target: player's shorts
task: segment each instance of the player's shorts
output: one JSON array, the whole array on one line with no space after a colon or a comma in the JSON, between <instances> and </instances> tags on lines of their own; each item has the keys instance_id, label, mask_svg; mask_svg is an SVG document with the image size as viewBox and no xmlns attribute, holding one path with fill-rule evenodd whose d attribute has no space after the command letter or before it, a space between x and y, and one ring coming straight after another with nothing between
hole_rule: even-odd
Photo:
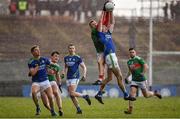
<instances>
[{"instance_id":1,"label":"player's shorts","mask_svg":"<svg viewBox=\"0 0 180 119\"><path fill-rule=\"evenodd\" d=\"M78 85L79 81L79 79L67 79L66 82L67 87L68 86L73 85Z\"/></svg>"},{"instance_id":2,"label":"player's shorts","mask_svg":"<svg viewBox=\"0 0 180 119\"><path fill-rule=\"evenodd\" d=\"M50 81L50 85L53 86L53 85L57 85L56 81Z\"/></svg>"},{"instance_id":3,"label":"player's shorts","mask_svg":"<svg viewBox=\"0 0 180 119\"><path fill-rule=\"evenodd\" d=\"M34 82L33 81L32 86L34 85L39 86L40 90L40 92L42 92L48 88L51 87L49 80L45 80L47 81L39 82Z\"/></svg>"},{"instance_id":4,"label":"player's shorts","mask_svg":"<svg viewBox=\"0 0 180 119\"><path fill-rule=\"evenodd\" d=\"M145 89L146 91L147 87L147 80L139 82L135 81L131 81L130 87L131 86L137 86L142 89Z\"/></svg>"},{"instance_id":5,"label":"player's shorts","mask_svg":"<svg viewBox=\"0 0 180 119\"><path fill-rule=\"evenodd\" d=\"M108 68L119 68L118 60L116 54L115 53L111 53L109 54L105 57L105 61Z\"/></svg>"},{"instance_id":6,"label":"player's shorts","mask_svg":"<svg viewBox=\"0 0 180 119\"><path fill-rule=\"evenodd\" d=\"M96 54L97 58L97 62L98 62L104 58L104 53L102 52L100 53L98 53Z\"/></svg>"}]
</instances>

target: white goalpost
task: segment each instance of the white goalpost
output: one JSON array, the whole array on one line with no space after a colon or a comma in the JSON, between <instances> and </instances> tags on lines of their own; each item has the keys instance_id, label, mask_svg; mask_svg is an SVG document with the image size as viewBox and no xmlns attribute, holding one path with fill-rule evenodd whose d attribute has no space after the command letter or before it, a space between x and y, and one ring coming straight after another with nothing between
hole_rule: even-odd
<instances>
[{"instance_id":1,"label":"white goalpost","mask_svg":"<svg viewBox=\"0 0 180 119\"><path fill-rule=\"evenodd\" d=\"M153 68L153 56L158 55L180 55L180 51L153 51L153 22L152 7L152 1L154 0L150 0L150 12L149 27L149 86L151 90L153 83L152 75L153 76L152 70Z\"/></svg>"}]
</instances>

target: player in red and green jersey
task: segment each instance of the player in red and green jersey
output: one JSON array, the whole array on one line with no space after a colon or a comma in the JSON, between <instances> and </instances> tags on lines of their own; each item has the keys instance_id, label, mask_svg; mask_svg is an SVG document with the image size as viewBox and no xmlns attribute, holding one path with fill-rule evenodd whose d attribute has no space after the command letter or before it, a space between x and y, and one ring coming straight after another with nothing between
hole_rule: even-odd
<instances>
[{"instance_id":1,"label":"player in red and green jersey","mask_svg":"<svg viewBox=\"0 0 180 119\"><path fill-rule=\"evenodd\" d=\"M58 51L55 51L51 53L51 63L48 68L48 78L50 82L53 92L54 96L55 96L57 105L59 110L59 115L61 116L63 115L62 106L62 101L61 96L59 92L58 87L58 85L60 90L62 93L61 86L61 81L60 72L62 69L59 65L58 63L59 59L59 55L60 55Z\"/></svg>"},{"instance_id":2,"label":"player in red and green jersey","mask_svg":"<svg viewBox=\"0 0 180 119\"><path fill-rule=\"evenodd\" d=\"M140 57L136 55L136 52L134 48L130 48L129 51L130 58L127 62L127 63L129 70L129 71L125 79L126 83L130 82L130 96L135 99L134 100L135 102L136 98L136 93L138 89L139 88L140 88L144 97L148 98L154 96L156 96L161 99L163 97L158 93L156 92L158 91L154 91L154 92L148 90L147 85L145 74L148 68L148 66L144 60ZM132 101L129 101L129 107L127 111L124 112L127 114L131 114L133 109L133 105ZM128 78L131 74L132 76L132 80L131 83L128 79Z\"/></svg>"},{"instance_id":3,"label":"player in red and green jersey","mask_svg":"<svg viewBox=\"0 0 180 119\"><path fill-rule=\"evenodd\" d=\"M89 23L89 25L91 29L91 38L94 44L97 54L96 53L97 57L98 68L99 74L99 79L94 82L93 85L100 85L102 81L104 78L104 71L105 73L104 68L105 70L104 56L103 51L104 53L104 44L101 43L98 36L97 26L97 22L95 20L91 20Z\"/></svg>"}]
</instances>

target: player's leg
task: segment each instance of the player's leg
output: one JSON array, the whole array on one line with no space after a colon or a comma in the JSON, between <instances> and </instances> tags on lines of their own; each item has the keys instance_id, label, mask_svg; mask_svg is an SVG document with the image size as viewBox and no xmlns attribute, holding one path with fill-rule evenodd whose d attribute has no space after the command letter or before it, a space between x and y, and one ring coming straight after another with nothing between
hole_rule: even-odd
<instances>
[{"instance_id":1,"label":"player's leg","mask_svg":"<svg viewBox=\"0 0 180 119\"><path fill-rule=\"evenodd\" d=\"M134 98L135 98L137 93L138 87L133 85L131 85L130 92L130 96ZM128 100L130 101L129 102L128 109L125 111L123 112L126 114L132 114L133 108L133 101Z\"/></svg>"},{"instance_id":2,"label":"player's leg","mask_svg":"<svg viewBox=\"0 0 180 119\"><path fill-rule=\"evenodd\" d=\"M152 92L154 91L149 91L147 85L147 81L143 81L139 83L139 87L140 87L144 97L147 98L151 97L156 96L160 99L163 97L158 93L156 92L158 91Z\"/></svg>"},{"instance_id":3,"label":"player's leg","mask_svg":"<svg viewBox=\"0 0 180 119\"><path fill-rule=\"evenodd\" d=\"M101 84L104 79L104 73L105 75L104 71L105 73L105 68L104 57L103 53L97 53L97 57L98 69L99 76L98 80L97 80L92 84L95 85L101 85Z\"/></svg>"},{"instance_id":4,"label":"player's leg","mask_svg":"<svg viewBox=\"0 0 180 119\"><path fill-rule=\"evenodd\" d=\"M124 99L127 100L129 99L129 96L124 85L122 75L118 62L118 60L115 53L111 53L107 56L106 61L107 62L109 69L110 67L113 73L116 77L119 88L121 89L124 94Z\"/></svg>"},{"instance_id":5,"label":"player's leg","mask_svg":"<svg viewBox=\"0 0 180 119\"><path fill-rule=\"evenodd\" d=\"M41 92L41 98L44 106L50 111L49 101L47 96L45 92Z\"/></svg>"},{"instance_id":6,"label":"player's leg","mask_svg":"<svg viewBox=\"0 0 180 119\"><path fill-rule=\"evenodd\" d=\"M51 110L50 108L50 111L52 116L56 116L57 115L54 109L53 95L53 93L49 80L47 80L42 83L41 84L42 88L42 92L43 90L46 94L48 98Z\"/></svg>"},{"instance_id":7,"label":"player's leg","mask_svg":"<svg viewBox=\"0 0 180 119\"><path fill-rule=\"evenodd\" d=\"M69 85L68 87L68 91L72 101L77 110L77 114L82 114L82 111L80 107L79 103L77 99L77 97L76 97L77 95L78 96L77 92L76 94L72 93L75 92L76 86L77 85ZM76 96L75 95L74 97L75 94Z\"/></svg>"},{"instance_id":8,"label":"player's leg","mask_svg":"<svg viewBox=\"0 0 180 119\"><path fill-rule=\"evenodd\" d=\"M105 86L106 86L107 83L111 81L113 77L112 78L113 73L111 69L109 67L107 70L107 78L103 81L101 86L100 87L100 91L103 91Z\"/></svg>"},{"instance_id":9,"label":"player's leg","mask_svg":"<svg viewBox=\"0 0 180 119\"><path fill-rule=\"evenodd\" d=\"M155 96L159 98L160 100L162 98L161 94L159 94L156 90L155 92L147 90L148 89L141 89L142 92L144 97L147 98L149 98Z\"/></svg>"},{"instance_id":10,"label":"player's leg","mask_svg":"<svg viewBox=\"0 0 180 119\"><path fill-rule=\"evenodd\" d=\"M122 91L124 93L124 97L127 97L128 95L125 87L123 82L122 75L120 68L116 67L118 68L113 67L112 70L117 80L118 85L119 87Z\"/></svg>"},{"instance_id":11,"label":"player's leg","mask_svg":"<svg viewBox=\"0 0 180 119\"><path fill-rule=\"evenodd\" d=\"M74 86L72 92L70 92L70 95L76 97L81 97L85 99L89 105L91 105L91 101L89 95L84 95L78 92L76 92L77 87L79 82L79 79L72 79L71 81L71 85Z\"/></svg>"},{"instance_id":12,"label":"player's leg","mask_svg":"<svg viewBox=\"0 0 180 119\"><path fill-rule=\"evenodd\" d=\"M102 81L102 83L100 87L100 89L96 95L95 94L95 99L96 99L102 104L104 104L103 100L102 102L102 97L103 91L107 83L111 81L112 79L112 74L113 74L111 69L109 67L107 70L107 78L106 79Z\"/></svg>"},{"instance_id":13,"label":"player's leg","mask_svg":"<svg viewBox=\"0 0 180 119\"><path fill-rule=\"evenodd\" d=\"M59 115L62 116L63 114L62 105L62 101L61 96L59 90L59 89L56 82L54 81L49 82L51 83L51 88L52 86L53 93L55 97L56 101L59 111Z\"/></svg>"},{"instance_id":14,"label":"player's leg","mask_svg":"<svg viewBox=\"0 0 180 119\"><path fill-rule=\"evenodd\" d=\"M77 97L81 97L85 99L89 105L91 105L91 101L89 97L89 95L84 95L78 92L76 92L77 87L79 82L79 79L72 79L67 81L68 91L71 98L74 104L77 109L77 114L81 114L82 113L82 109L81 111L77 98Z\"/></svg>"},{"instance_id":15,"label":"player's leg","mask_svg":"<svg viewBox=\"0 0 180 119\"><path fill-rule=\"evenodd\" d=\"M38 83L32 83L31 90L32 94L32 98L36 107L36 114L34 115L39 115L41 110L40 111L40 106L39 106L37 94L40 90L40 87Z\"/></svg>"}]
</instances>

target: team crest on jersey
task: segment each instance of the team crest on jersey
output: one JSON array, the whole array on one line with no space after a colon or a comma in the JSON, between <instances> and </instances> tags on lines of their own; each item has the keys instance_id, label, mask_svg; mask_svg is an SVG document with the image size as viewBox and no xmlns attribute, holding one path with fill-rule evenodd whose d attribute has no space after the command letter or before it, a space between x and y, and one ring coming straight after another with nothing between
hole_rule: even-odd
<instances>
[{"instance_id":1,"label":"team crest on jersey","mask_svg":"<svg viewBox=\"0 0 180 119\"><path fill-rule=\"evenodd\" d=\"M76 62L72 62L68 61L70 62L66 62L66 65L69 66L73 66L75 63Z\"/></svg>"},{"instance_id":2,"label":"team crest on jersey","mask_svg":"<svg viewBox=\"0 0 180 119\"><path fill-rule=\"evenodd\" d=\"M107 34L105 35L106 39L111 39L111 35Z\"/></svg>"},{"instance_id":3,"label":"team crest on jersey","mask_svg":"<svg viewBox=\"0 0 180 119\"><path fill-rule=\"evenodd\" d=\"M43 59L42 61L43 65L45 62Z\"/></svg>"}]
</instances>

